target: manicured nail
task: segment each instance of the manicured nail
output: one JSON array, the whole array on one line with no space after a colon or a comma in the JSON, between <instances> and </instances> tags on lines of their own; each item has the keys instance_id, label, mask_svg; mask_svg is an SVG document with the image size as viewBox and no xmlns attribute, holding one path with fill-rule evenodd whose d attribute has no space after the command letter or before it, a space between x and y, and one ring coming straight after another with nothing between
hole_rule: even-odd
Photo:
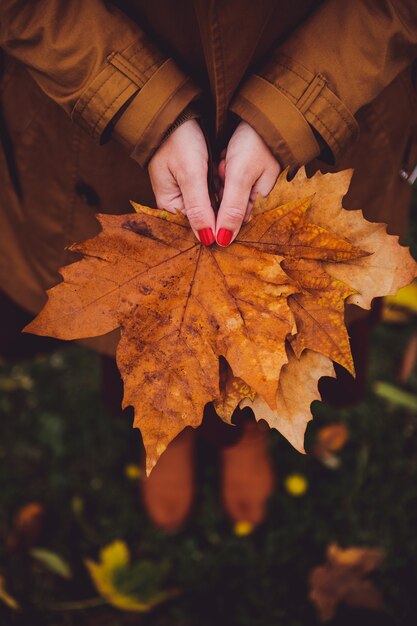
<instances>
[{"instance_id":1,"label":"manicured nail","mask_svg":"<svg viewBox=\"0 0 417 626\"><path fill-rule=\"evenodd\" d=\"M211 228L204 228L204 229L197 230L200 241L203 245L208 246L212 244L215 240L215 237L213 232Z\"/></svg>"},{"instance_id":2,"label":"manicured nail","mask_svg":"<svg viewBox=\"0 0 417 626\"><path fill-rule=\"evenodd\" d=\"M230 242L232 238L233 234L233 232L227 229L223 228L220 228L217 234L217 243L222 246L227 246Z\"/></svg>"}]
</instances>

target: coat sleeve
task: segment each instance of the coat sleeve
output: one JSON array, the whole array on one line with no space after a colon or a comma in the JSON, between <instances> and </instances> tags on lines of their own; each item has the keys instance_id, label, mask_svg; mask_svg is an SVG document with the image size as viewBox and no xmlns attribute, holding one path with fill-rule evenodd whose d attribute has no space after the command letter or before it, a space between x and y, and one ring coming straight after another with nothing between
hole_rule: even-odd
<instances>
[{"instance_id":1,"label":"coat sleeve","mask_svg":"<svg viewBox=\"0 0 417 626\"><path fill-rule=\"evenodd\" d=\"M283 166L299 166L317 157L325 146L329 161L334 162L343 152L346 146L358 137L358 125L354 116L359 108L373 100L417 55L417 0L326 0L272 55L260 70L248 78L236 95L231 105L232 110L256 129Z\"/></svg>"},{"instance_id":2,"label":"coat sleeve","mask_svg":"<svg viewBox=\"0 0 417 626\"><path fill-rule=\"evenodd\" d=\"M144 165L167 130L179 115L199 94L199 90L176 64L157 49L138 26L125 15L102 0L1 0L0 17L0 47L24 65L42 90L66 111L70 117L100 143L109 136L109 130L114 124L114 136L131 151L135 148L135 158Z\"/></svg>"}]
</instances>

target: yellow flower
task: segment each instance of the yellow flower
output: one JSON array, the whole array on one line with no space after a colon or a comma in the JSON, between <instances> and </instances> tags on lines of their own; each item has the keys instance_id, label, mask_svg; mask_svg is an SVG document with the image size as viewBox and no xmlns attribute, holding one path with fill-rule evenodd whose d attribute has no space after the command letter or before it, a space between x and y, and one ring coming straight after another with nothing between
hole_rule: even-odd
<instances>
[{"instance_id":1,"label":"yellow flower","mask_svg":"<svg viewBox=\"0 0 417 626\"><path fill-rule=\"evenodd\" d=\"M308 483L307 479L302 474L295 473L286 477L284 484L285 488L289 494L293 496L298 497L302 495L306 492L308 487Z\"/></svg>"},{"instance_id":2,"label":"yellow flower","mask_svg":"<svg viewBox=\"0 0 417 626\"><path fill-rule=\"evenodd\" d=\"M137 465L132 463L127 465L126 465L124 469L125 476L132 481L137 480L142 476L142 469Z\"/></svg>"},{"instance_id":3,"label":"yellow flower","mask_svg":"<svg viewBox=\"0 0 417 626\"><path fill-rule=\"evenodd\" d=\"M120 609L138 612L149 612L153 607L171 597L178 594L178 590L168 590L159 592L151 596L145 592L146 599L140 599L139 594L135 589L138 572L142 564L146 569L153 566L147 562L142 562L131 568L129 551L125 541L117 540L103 548L100 552L100 559L98 563L86 559L86 565L97 590L108 603Z\"/></svg>"},{"instance_id":4,"label":"yellow flower","mask_svg":"<svg viewBox=\"0 0 417 626\"><path fill-rule=\"evenodd\" d=\"M253 524L247 521L239 521L235 523L234 528L234 534L240 537L249 535L253 532L254 528Z\"/></svg>"},{"instance_id":5,"label":"yellow flower","mask_svg":"<svg viewBox=\"0 0 417 626\"><path fill-rule=\"evenodd\" d=\"M417 280L414 280L411 284L399 290L395 296L386 296L384 299L382 316L383 322L399 323L407 321L412 317L417 315Z\"/></svg>"}]
</instances>

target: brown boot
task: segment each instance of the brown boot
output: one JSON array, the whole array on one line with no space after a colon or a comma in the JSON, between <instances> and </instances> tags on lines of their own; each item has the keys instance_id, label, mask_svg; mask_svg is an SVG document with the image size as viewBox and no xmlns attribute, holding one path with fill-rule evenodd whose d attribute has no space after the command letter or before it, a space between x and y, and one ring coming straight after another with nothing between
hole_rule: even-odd
<instances>
[{"instance_id":1,"label":"brown boot","mask_svg":"<svg viewBox=\"0 0 417 626\"><path fill-rule=\"evenodd\" d=\"M239 441L233 446L225 448L221 451L222 473L222 499L227 513L234 522L248 522L253 525L257 525L262 522L265 516L267 500L274 488L274 474L267 448L267 435L268 429L265 424L252 421L246 423L242 426L243 434Z\"/></svg>"},{"instance_id":2,"label":"brown boot","mask_svg":"<svg viewBox=\"0 0 417 626\"><path fill-rule=\"evenodd\" d=\"M142 488L143 499L149 516L156 525L166 530L173 531L178 529L185 521L191 509L195 488L194 446L195 432L193 428L185 428L169 445L158 461L148 478L144 480Z\"/></svg>"}]
</instances>

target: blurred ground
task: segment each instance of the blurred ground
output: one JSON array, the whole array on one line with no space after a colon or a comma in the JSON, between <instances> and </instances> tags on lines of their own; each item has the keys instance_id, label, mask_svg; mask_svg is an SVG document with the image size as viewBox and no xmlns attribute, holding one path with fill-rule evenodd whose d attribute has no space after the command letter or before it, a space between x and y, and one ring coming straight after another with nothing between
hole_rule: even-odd
<instances>
[{"instance_id":1,"label":"blurred ground","mask_svg":"<svg viewBox=\"0 0 417 626\"><path fill-rule=\"evenodd\" d=\"M318 624L316 613L308 598L309 571L323 562L326 548L331 543L383 548L386 556L382 566L372 577L384 597L386 614L341 607L331 624L412 624L417 606L417 369L415 367L407 381L398 382L398 372L417 327L417 319L411 315L402 323L380 323L373 332L367 389L364 401L350 409L336 409L317 402L313 406L314 422L308 427L307 448L313 451L319 431L334 421L347 427L348 442L326 463L315 454L300 456L276 431L270 434L270 447L277 477L277 488L271 500L266 521L259 529L232 527L219 504L219 473L215 449L201 443L198 495L188 526L174 536L155 529L143 511L139 495L140 435L131 429L131 416L111 417L101 403L100 357L78 346L60 347L47 355L0 365L0 626L120 626L127 624L154 626L210 626L214 623L259 626L302 626ZM145 614L123 612L103 602L89 575L84 559L98 559L99 550L116 539L124 540L130 549L134 567L125 580L118 579L119 590L151 602L161 589L175 589L178 595ZM34 556L33 548L44 548L60 556L71 569L63 575ZM409 231L414 254L417 250L416 217ZM5 591L21 605L19 610L6 605ZM397 389L376 386L380 382L389 382Z\"/></svg>"}]
</instances>

